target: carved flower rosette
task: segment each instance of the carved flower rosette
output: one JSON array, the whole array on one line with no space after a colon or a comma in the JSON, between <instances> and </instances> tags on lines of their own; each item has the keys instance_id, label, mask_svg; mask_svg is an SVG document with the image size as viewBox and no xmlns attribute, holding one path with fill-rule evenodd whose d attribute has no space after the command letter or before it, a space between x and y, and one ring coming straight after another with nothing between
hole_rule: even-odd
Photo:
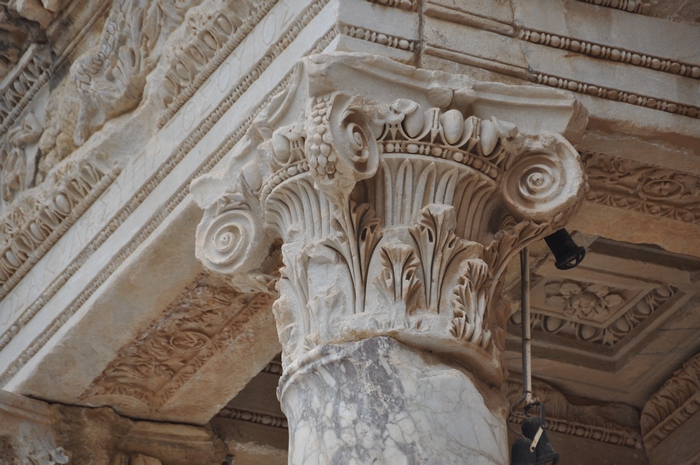
<instances>
[{"instance_id":1,"label":"carved flower rosette","mask_svg":"<svg viewBox=\"0 0 700 465\"><path fill-rule=\"evenodd\" d=\"M564 138L556 134L522 135L512 123L463 115L459 107L432 107L406 98L384 103L337 92L310 97L303 119L276 129L258 147L258 155L252 165L261 181L246 203L210 206L198 231L198 257L211 269L222 274L261 273L265 250L260 238L280 239L284 265L277 287L280 297L274 306L285 366L303 359L304 354L318 346L388 335L417 348L448 355L494 383L502 381L507 309L496 298L506 264L522 247L561 227L577 207L585 182L578 154Z\"/></svg>"}]
</instances>

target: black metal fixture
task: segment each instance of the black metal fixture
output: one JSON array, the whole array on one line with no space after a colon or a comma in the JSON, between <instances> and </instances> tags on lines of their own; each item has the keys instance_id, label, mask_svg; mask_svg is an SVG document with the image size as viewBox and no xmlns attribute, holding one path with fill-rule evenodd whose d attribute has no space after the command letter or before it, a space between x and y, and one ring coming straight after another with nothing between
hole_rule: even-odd
<instances>
[{"instance_id":1,"label":"black metal fixture","mask_svg":"<svg viewBox=\"0 0 700 465\"><path fill-rule=\"evenodd\" d=\"M585 248L577 245L566 230L562 228L554 233L544 238L548 246L555 257L555 265L557 269L564 270L572 269L581 263L585 256Z\"/></svg>"},{"instance_id":2,"label":"black metal fixture","mask_svg":"<svg viewBox=\"0 0 700 465\"><path fill-rule=\"evenodd\" d=\"M516 439L512 447L511 454L511 465L536 465L536 457L535 452L531 450L532 440L521 437Z\"/></svg>"},{"instance_id":3,"label":"black metal fixture","mask_svg":"<svg viewBox=\"0 0 700 465\"><path fill-rule=\"evenodd\" d=\"M526 417L521 428L524 436L531 441L530 451L534 451L536 460L534 464L547 464L551 462L554 465L558 464L560 456L554 449L550 442L545 430L545 406L540 402L534 402L525 406L524 410ZM540 417L527 417L527 412L537 406L540 408Z\"/></svg>"}]
</instances>

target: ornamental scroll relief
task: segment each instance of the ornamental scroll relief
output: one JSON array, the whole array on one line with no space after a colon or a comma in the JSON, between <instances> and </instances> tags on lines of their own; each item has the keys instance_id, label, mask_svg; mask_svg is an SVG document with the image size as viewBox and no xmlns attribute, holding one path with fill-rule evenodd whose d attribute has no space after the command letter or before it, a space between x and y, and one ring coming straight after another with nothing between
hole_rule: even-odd
<instances>
[{"instance_id":1,"label":"ornamental scroll relief","mask_svg":"<svg viewBox=\"0 0 700 465\"><path fill-rule=\"evenodd\" d=\"M509 259L522 247L560 227L574 211L583 192L584 177L577 153L562 136L546 133L533 136L520 133L515 125L493 117L481 119L452 102L452 89L433 86L427 93L441 101L438 105L425 98L398 98L385 102L377 90L366 95L333 89L324 81L323 91L304 100L296 87L279 96L248 136L256 142L257 152L228 191L209 205L197 232L197 256L208 269L228 278L233 285L247 291L268 291L273 281L265 251L281 240L284 266L275 288L279 297L274 306L285 367L318 345L389 335L417 347L455 355L466 363L474 362L485 377L497 381L502 375L499 353L504 343L505 314L496 297L502 273ZM314 89L315 76L334 73L335 56L307 60L297 71L296 84ZM275 114L295 115L294 103L304 116L292 116L276 124ZM206 178L194 182L192 192L206 188ZM392 63L399 73L409 73L412 68ZM430 87L430 78L420 84Z\"/></svg>"},{"instance_id":2,"label":"ornamental scroll relief","mask_svg":"<svg viewBox=\"0 0 700 465\"><path fill-rule=\"evenodd\" d=\"M641 416L641 427L646 449L650 451L680 427L694 415L700 412L700 353L689 360L678 370L673 375L646 403Z\"/></svg>"},{"instance_id":3,"label":"ornamental scroll relief","mask_svg":"<svg viewBox=\"0 0 700 465\"><path fill-rule=\"evenodd\" d=\"M658 217L667 218L693 224L700 224L700 177L685 173L610 156L599 153L587 152L582 154L582 158L591 188L586 194L587 200L606 205L635 211Z\"/></svg>"},{"instance_id":4,"label":"ornamental scroll relief","mask_svg":"<svg viewBox=\"0 0 700 465\"><path fill-rule=\"evenodd\" d=\"M192 287L166 309L164 318L156 323L133 344L123 348L116 357L82 394L79 399L96 404L103 402L118 406L135 404L156 412L219 351L240 335L241 329L254 315L270 306L270 297L265 294L242 294L211 277L202 275Z\"/></svg>"}]
</instances>

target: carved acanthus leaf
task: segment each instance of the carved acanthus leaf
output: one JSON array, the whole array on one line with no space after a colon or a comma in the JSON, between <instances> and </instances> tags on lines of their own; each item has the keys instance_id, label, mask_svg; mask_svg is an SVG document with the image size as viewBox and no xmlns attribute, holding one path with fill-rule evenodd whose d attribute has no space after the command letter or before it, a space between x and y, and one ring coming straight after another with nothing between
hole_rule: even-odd
<instances>
[{"instance_id":1,"label":"carved acanthus leaf","mask_svg":"<svg viewBox=\"0 0 700 465\"><path fill-rule=\"evenodd\" d=\"M418 306L418 301L421 284L417 276L417 269L420 264L415 255L413 248L403 245L382 246L380 253L382 268L380 274L375 277L374 282L383 293L389 302L394 303L402 302L405 314L412 314Z\"/></svg>"},{"instance_id":2,"label":"carved acanthus leaf","mask_svg":"<svg viewBox=\"0 0 700 465\"><path fill-rule=\"evenodd\" d=\"M355 313L360 313L364 311L370 261L381 236L380 221L376 216L372 207L368 204L357 204L351 200L349 208L337 213L334 223L338 233L328 238L326 245L341 255L351 277L354 291Z\"/></svg>"},{"instance_id":3,"label":"carved acanthus leaf","mask_svg":"<svg viewBox=\"0 0 700 465\"><path fill-rule=\"evenodd\" d=\"M490 277L488 266L482 260L476 259L464 261L458 284L453 291L453 302L455 306L454 317L450 331L452 335L458 339L467 340L483 347L488 346L491 338L491 332L485 328L484 316L489 303L488 284Z\"/></svg>"},{"instance_id":4,"label":"carved acanthus leaf","mask_svg":"<svg viewBox=\"0 0 700 465\"><path fill-rule=\"evenodd\" d=\"M563 224L575 210L585 183L577 152L558 134L522 135L514 124L491 118L465 117L452 100L456 91L426 75L419 86L415 80L419 70L401 68L412 84L387 82L390 95L399 95L395 86L404 86L413 99L399 98L388 102L375 85L388 77L385 69L372 75L366 90L358 93L364 82L351 86L353 94L344 93L349 60L361 60L356 57L315 56L301 63L291 81L300 84L275 98L265 118L252 124L247 164L226 175L235 180L220 198L248 193L247 201L235 207L244 216L255 210L269 235L281 241L285 267L279 286L280 297L274 306L286 366L320 343L342 343L361 338L386 335L483 364L482 368L495 383L500 376L497 344L490 344L491 324L505 319L487 314L508 259L521 248ZM202 190L201 203L208 209L198 231L198 258L217 274L223 269L202 254L216 245L216 208L210 194L195 184L192 191ZM250 274L254 257L245 241L233 251L245 266L224 270L223 274ZM496 226L511 217L516 225L504 233ZM476 98L474 88L459 88L461 95ZM374 61L356 65L364 73L364 66L378 66ZM400 66L386 62L381 67Z\"/></svg>"},{"instance_id":5,"label":"carved acanthus leaf","mask_svg":"<svg viewBox=\"0 0 700 465\"><path fill-rule=\"evenodd\" d=\"M446 280L446 274L450 266L456 264L463 253L472 254L480 248L478 244L471 244L461 239L454 234L456 219L453 207L443 205L431 204L421 210L421 217L417 225L409 229L420 258L427 307L431 312L440 313L441 309L443 286Z\"/></svg>"}]
</instances>

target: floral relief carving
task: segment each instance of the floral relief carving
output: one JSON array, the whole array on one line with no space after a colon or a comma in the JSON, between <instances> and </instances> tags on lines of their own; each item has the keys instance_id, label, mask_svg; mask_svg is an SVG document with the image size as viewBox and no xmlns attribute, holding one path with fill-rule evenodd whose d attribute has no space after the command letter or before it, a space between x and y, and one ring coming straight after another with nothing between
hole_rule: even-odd
<instances>
[{"instance_id":1,"label":"floral relief carving","mask_svg":"<svg viewBox=\"0 0 700 465\"><path fill-rule=\"evenodd\" d=\"M354 291L355 313L363 313L365 305L365 293L368 282L369 263L380 238L379 221L370 205L366 204L355 205L352 201L345 215L336 217L334 224L340 233L329 238L326 245L342 256L350 274Z\"/></svg>"},{"instance_id":2,"label":"floral relief carving","mask_svg":"<svg viewBox=\"0 0 700 465\"><path fill-rule=\"evenodd\" d=\"M104 191L119 173L119 167L105 168L100 161L83 160L67 162L54 171L34 196L13 204L0 225L0 297L6 295L25 274ZM5 332L0 339L0 349L8 342L9 335Z\"/></svg>"},{"instance_id":3,"label":"floral relief carving","mask_svg":"<svg viewBox=\"0 0 700 465\"><path fill-rule=\"evenodd\" d=\"M239 216L259 211L267 234L237 234L230 248L240 266L224 273L234 284L246 279L230 275L260 273L260 256L247 251L266 249L262 244L280 239L284 266L277 288L279 296L273 307L283 348L282 360L285 367L319 345L384 335L461 357L465 363L482 363L486 377L496 382L501 375L496 355L503 342L502 329L494 339L491 324L507 320L491 304L507 262L520 248L564 223L576 207L585 183L577 152L560 136L552 134L522 135L515 125L495 118L483 119L449 106L454 91L436 85L425 93L440 102L440 107L402 97L384 102L373 86L366 94L348 93L332 86L334 58L318 57L304 62L291 80L321 91L301 99L294 84L277 99L263 120L254 123L250 135L258 150L226 193L208 205L198 232L198 256L209 269L221 274L220 264L204 252L218 246L216 231L235 227L220 203L234 195L247 200L233 208ZM507 219L512 226L499 228Z\"/></svg>"},{"instance_id":4,"label":"floral relief carving","mask_svg":"<svg viewBox=\"0 0 700 465\"><path fill-rule=\"evenodd\" d=\"M586 200L657 216L700 225L700 178L692 175L597 153L585 153L582 157L591 188L586 195Z\"/></svg>"},{"instance_id":5,"label":"floral relief carving","mask_svg":"<svg viewBox=\"0 0 700 465\"><path fill-rule=\"evenodd\" d=\"M649 291L637 302L621 315L603 327L599 324L593 324L589 321L570 320L566 318L540 313L533 310L531 324L533 329L588 343L597 344L610 347L614 347L622 341L634 328L673 301L679 290L673 286L665 285ZM595 285L591 291L585 290L576 296L568 293L574 286L567 286L563 292L567 294L565 298L560 287L558 296L572 302L576 301L579 308L571 308L569 312L582 314L584 308L590 318L597 306L608 305L604 298L610 295L618 295L609 293L607 289L600 289ZM515 312L511 317L510 322L516 325L520 324L519 312ZM609 297L610 302L618 302L618 297ZM602 298L597 295L605 293ZM592 290L598 291L596 295Z\"/></svg>"},{"instance_id":6,"label":"floral relief carving","mask_svg":"<svg viewBox=\"0 0 700 465\"><path fill-rule=\"evenodd\" d=\"M550 281L545 287L545 302L550 305L563 308L564 313L568 316L581 320L589 320L604 321L625 302L625 298L613 288L595 283L585 283L566 280L560 281Z\"/></svg>"},{"instance_id":7,"label":"floral relief carving","mask_svg":"<svg viewBox=\"0 0 700 465\"><path fill-rule=\"evenodd\" d=\"M202 0L188 0L176 2L151 2L144 0L116 0L113 5L104 27L98 48L92 52L82 56L71 65L71 74L81 98L80 111L74 135L75 144L80 145L109 119L134 109L140 101L147 76L155 67L160 58L165 43L169 35L181 24L188 9L200 3Z\"/></svg>"},{"instance_id":8,"label":"floral relief carving","mask_svg":"<svg viewBox=\"0 0 700 465\"><path fill-rule=\"evenodd\" d=\"M240 329L255 313L268 310L272 300L266 293L243 294L212 278L201 277L196 284L166 309L164 318L140 336L135 344L125 347L79 398L88 402L98 402L102 399L109 398L118 405L120 396L137 400L152 411L156 411L208 361L218 351L238 335Z\"/></svg>"},{"instance_id":9,"label":"floral relief carving","mask_svg":"<svg viewBox=\"0 0 700 465\"><path fill-rule=\"evenodd\" d=\"M663 386L648 400L643 409L641 417L641 426L645 447L649 451L655 447L682 425L691 417L700 411L700 353L683 364Z\"/></svg>"},{"instance_id":10,"label":"floral relief carving","mask_svg":"<svg viewBox=\"0 0 700 465\"><path fill-rule=\"evenodd\" d=\"M417 276L417 270L420 264L415 255L413 248L403 245L399 245L391 247L383 246L381 252L382 272L375 277L374 283L383 293L389 302L395 303L402 302L405 306L405 314L411 314L420 304L418 303L419 293L422 285Z\"/></svg>"},{"instance_id":11,"label":"floral relief carving","mask_svg":"<svg viewBox=\"0 0 700 465\"><path fill-rule=\"evenodd\" d=\"M454 317L450 331L452 335L461 340L468 340L484 347L488 346L491 336L491 332L484 328L484 320L489 298L487 286L490 279L490 272L486 263L481 260L466 260L463 265L464 269L453 292L454 312Z\"/></svg>"},{"instance_id":12,"label":"floral relief carving","mask_svg":"<svg viewBox=\"0 0 700 465\"><path fill-rule=\"evenodd\" d=\"M475 251L469 249L479 248L478 244L471 244L458 238L454 233L456 225L456 219L454 209L449 206L432 204L422 209L419 223L409 229L420 258L427 307L431 312L440 313L440 307L443 296L442 287L446 281L448 268L455 263L463 252L469 252L473 255Z\"/></svg>"}]
</instances>

